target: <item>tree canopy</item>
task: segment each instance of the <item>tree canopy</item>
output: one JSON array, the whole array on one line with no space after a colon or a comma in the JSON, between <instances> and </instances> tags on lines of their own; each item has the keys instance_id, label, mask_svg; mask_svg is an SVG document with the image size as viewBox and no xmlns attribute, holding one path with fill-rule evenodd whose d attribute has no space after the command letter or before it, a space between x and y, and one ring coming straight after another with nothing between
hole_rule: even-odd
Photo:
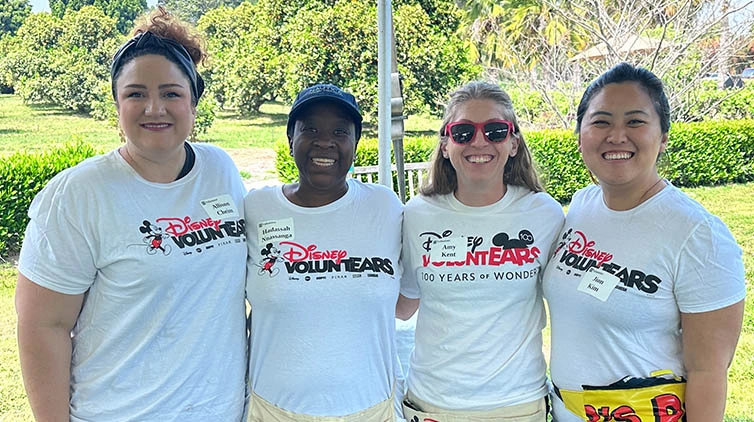
<instances>
[{"instance_id":1,"label":"tree canopy","mask_svg":"<svg viewBox=\"0 0 754 422\"><path fill-rule=\"evenodd\" d=\"M31 6L28 0L4 0L0 5L0 37L4 34L14 34L24 21L31 13Z\"/></svg>"},{"instance_id":2,"label":"tree canopy","mask_svg":"<svg viewBox=\"0 0 754 422\"><path fill-rule=\"evenodd\" d=\"M628 61L648 68L665 80L675 120L700 120L713 115L741 115L742 105L727 107L728 102L745 103L736 92L708 91L705 74L716 71L723 75L751 65L754 18L737 2L726 0L662 0L655 2L597 0L392 0L397 63L403 87L406 113L440 113L448 93L470 79L482 78L498 82L510 93L523 120L538 127L572 127L576 104L586 83L617 62ZM165 0L162 4L176 14L196 23L207 39L210 61L202 71L207 83L208 100L243 114L255 113L267 101L289 102L300 89L317 82L333 82L354 93L368 116L377 106L377 27L376 2L345 0L216 0ZM112 115L107 85L107 64L135 17L146 9L146 0L50 0L51 13L29 13L28 0L6 0L0 12L4 30L0 35L0 91L14 91L30 102L47 101L100 116Z\"/></svg>"},{"instance_id":3,"label":"tree canopy","mask_svg":"<svg viewBox=\"0 0 754 422\"><path fill-rule=\"evenodd\" d=\"M67 12L76 12L86 6L94 6L100 9L108 16L116 20L116 26L119 32L124 33L128 31L133 25L134 19L143 13L147 8L146 0L49 0L50 9L53 16L62 19Z\"/></svg>"},{"instance_id":4,"label":"tree canopy","mask_svg":"<svg viewBox=\"0 0 754 422\"><path fill-rule=\"evenodd\" d=\"M241 4L243 0L162 0L158 3L165 7L165 8L178 16L182 19L189 22L195 23L209 11L222 7L235 7Z\"/></svg>"},{"instance_id":5,"label":"tree canopy","mask_svg":"<svg viewBox=\"0 0 754 422\"><path fill-rule=\"evenodd\" d=\"M256 4L244 3L234 9L226 8L215 9L200 19L199 26L208 36L213 63L209 71L212 89L221 103L239 108L243 113L255 113L263 102L278 98L289 102L300 89L315 83L326 81L340 85L355 94L366 113L376 110L377 88L377 11L375 2L356 2L344 0L295 2L276 0L259 0ZM394 3L394 21L398 67L403 79L406 109L410 112L437 112L445 94L460 84L478 76L480 68L471 63L466 43L455 35L460 25L462 14L450 0L399 0Z\"/></svg>"}]
</instances>

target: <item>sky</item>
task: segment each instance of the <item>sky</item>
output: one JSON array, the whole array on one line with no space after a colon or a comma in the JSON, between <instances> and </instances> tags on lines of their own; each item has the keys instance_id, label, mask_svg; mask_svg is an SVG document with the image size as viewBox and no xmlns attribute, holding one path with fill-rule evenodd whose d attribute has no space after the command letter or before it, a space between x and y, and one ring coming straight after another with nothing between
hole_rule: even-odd
<instances>
[{"instance_id":1,"label":"sky","mask_svg":"<svg viewBox=\"0 0 754 422\"><path fill-rule=\"evenodd\" d=\"M49 4L48 0L30 0L32 7L32 12L38 12L49 11ZM156 4L158 0L147 0L147 5L150 7Z\"/></svg>"}]
</instances>

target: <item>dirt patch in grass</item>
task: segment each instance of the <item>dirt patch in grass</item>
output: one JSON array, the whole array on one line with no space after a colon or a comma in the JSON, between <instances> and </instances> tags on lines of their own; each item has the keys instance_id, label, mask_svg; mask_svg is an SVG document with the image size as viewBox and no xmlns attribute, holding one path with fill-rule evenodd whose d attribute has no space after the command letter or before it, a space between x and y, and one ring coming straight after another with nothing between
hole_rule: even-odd
<instances>
[{"instance_id":1,"label":"dirt patch in grass","mask_svg":"<svg viewBox=\"0 0 754 422\"><path fill-rule=\"evenodd\" d=\"M277 181L277 175L275 169L275 152L273 148L240 148L236 149L226 149L226 151L231 157L242 174L249 177L245 179L248 182L272 181Z\"/></svg>"}]
</instances>

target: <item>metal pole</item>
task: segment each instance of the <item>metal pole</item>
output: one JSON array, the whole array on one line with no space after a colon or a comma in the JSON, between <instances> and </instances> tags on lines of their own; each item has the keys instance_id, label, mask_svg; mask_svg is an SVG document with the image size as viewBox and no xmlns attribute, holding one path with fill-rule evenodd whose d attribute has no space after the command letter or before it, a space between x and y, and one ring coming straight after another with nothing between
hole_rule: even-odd
<instances>
[{"instance_id":1,"label":"metal pole","mask_svg":"<svg viewBox=\"0 0 754 422\"><path fill-rule=\"evenodd\" d=\"M406 185L404 163L404 151L403 147L404 127L404 122L405 116L403 115L404 103L402 92L402 85L400 79L400 75L397 68L396 43L393 29L391 36L391 130L390 130L393 148L397 179L398 195L404 204L406 201Z\"/></svg>"},{"instance_id":2,"label":"metal pole","mask_svg":"<svg viewBox=\"0 0 754 422\"><path fill-rule=\"evenodd\" d=\"M390 154L391 142L391 53L392 19L391 0L378 0L377 16L378 20L378 182L392 189L392 178Z\"/></svg>"}]
</instances>

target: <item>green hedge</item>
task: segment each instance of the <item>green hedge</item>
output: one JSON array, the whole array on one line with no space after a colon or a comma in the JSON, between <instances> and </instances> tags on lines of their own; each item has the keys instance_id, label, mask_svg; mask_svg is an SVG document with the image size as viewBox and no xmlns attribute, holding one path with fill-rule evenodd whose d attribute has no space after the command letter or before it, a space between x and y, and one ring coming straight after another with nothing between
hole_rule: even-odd
<instances>
[{"instance_id":1,"label":"green hedge","mask_svg":"<svg viewBox=\"0 0 754 422\"><path fill-rule=\"evenodd\" d=\"M671 128L668 147L660 162L660 173L676 186L687 187L754 181L754 120L737 120L688 123L674 123ZM549 194L562 203L567 203L575 191L592 182L577 150L577 138L573 132L565 130L525 131L526 139L541 177ZM436 142L432 137L406 138L404 142L405 162L427 162ZM280 181L288 183L297 180L297 172L287 144L282 142L277 145L276 167ZM355 166L377 165L377 140L365 139L359 142Z\"/></svg>"},{"instance_id":2,"label":"green hedge","mask_svg":"<svg viewBox=\"0 0 754 422\"><path fill-rule=\"evenodd\" d=\"M584 165L580 154L577 149L577 137L572 131L562 130L544 130L524 133L525 139L534 160L537 171L548 193L561 203L567 203L575 191L591 182L588 171Z\"/></svg>"},{"instance_id":3,"label":"green hedge","mask_svg":"<svg viewBox=\"0 0 754 422\"><path fill-rule=\"evenodd\" d=\"M677 185L690 187L717 184L746 182L754 180L754 120L687 123L677 123L672 126L667 150L661 162L662 174Z\"/></svg>"},{"instance_id":4,"label":"green hedge","mask_svg":"<svg viewBox=\"0 0 754 422\"><path fill-rule=\"evenodd\" d=\"M40 154L31 154L19 153L3 158L0 162L0 255L5 255L10 252L18 252L28 220L27 212L33 198L55 174L78 163L86 158L99 153L93 147L82 142L77 142Z\"/></svg>"}]
</instances>

